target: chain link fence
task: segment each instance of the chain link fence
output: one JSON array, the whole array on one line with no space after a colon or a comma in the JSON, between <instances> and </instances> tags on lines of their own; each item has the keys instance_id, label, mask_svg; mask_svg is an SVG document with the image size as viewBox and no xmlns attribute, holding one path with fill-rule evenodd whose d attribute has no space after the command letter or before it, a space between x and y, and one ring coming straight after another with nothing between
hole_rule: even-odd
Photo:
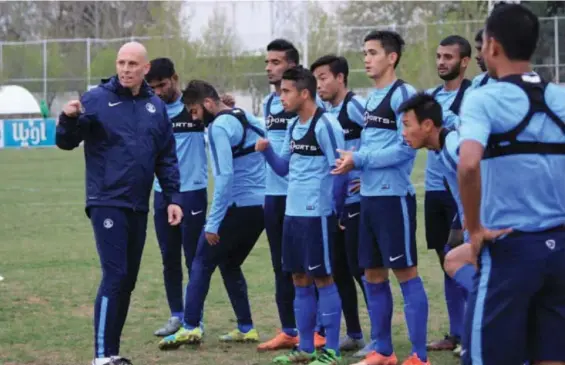
<instances>
[{"instance_id":1,"label":"chain link fence","mask_svg":"<svg viewBox=\"0 0 565 365\"><path fill-rule=\"evenodd\" d=\"M100 79L110 76L115 72L115 57L120 46L127 41L136 40L145 44L151 57L169 57L174 60L179 74L184 82L190 78L207 79L224 92L240 93L250 100L246 105L256 113L260 113L260 100L270 91L264 72L265 45L261 50L250 51L236 44L224 49L213 49L201 43L189 42L183 38L146 36L114 39L56 39L22 42L0 42L0 76L3 84L16 84L24 87L51 105L56 97L66 93L82 93L91 85L99 83ZM435 50L442 38L457 33L473 43L475 32L483 26L484 20L471 21L445 22L401 26L397 25L374 27L337 27L317 29L306 35L302 32L273 29L268 33L273 37L286 37L295 43L301 52L304 64L310 63L324 54L333 53L345 56L350 64L349 86L355 90L363 90L372 86L365 75L362 53L362 39L370 30L384 28L396 30L405 38L406 46L398 71L401 77L419 88L431 87L439 83L435 66ZM541 18L541 37L534 61L536 71L548 79L557 82L565 82L565 17ZM467 74L469 78L480 72L473 61ZM266 38L264 32L259 32L255 34L246 34L245 38L255 37L262 40Z\"/></svg>"}]
</instances>

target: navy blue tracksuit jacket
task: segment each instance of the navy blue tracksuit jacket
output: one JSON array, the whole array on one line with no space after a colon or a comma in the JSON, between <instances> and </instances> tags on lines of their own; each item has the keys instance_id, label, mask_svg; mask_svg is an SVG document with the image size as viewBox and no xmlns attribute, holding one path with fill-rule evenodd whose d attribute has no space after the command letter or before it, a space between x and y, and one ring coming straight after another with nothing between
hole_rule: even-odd
<instances>
[{"instance_id":1,"label":"navy blue tracksuit jacket","mask_svg":"<svg viewBox=\"0 0 565 365\"><path fill-rule=\"evenodd\" d=\"M83 140L86 168L86 200L87 208L95 206L108 206L130 208L136 211L145 212L149 211L149 200L155 174L158 179L168 203L180 204L179 188L180 180L174 135L164 102L154 94L149 85L144 82L138 95L133 96L130 90L120 85L117 75L107 80L103 80L99 86L86 92L81 99L83 111L78 118L69 118L62 113L56 133L56 143L59 148L66 150L75 149Z\"/></svg>"}]
</instances>

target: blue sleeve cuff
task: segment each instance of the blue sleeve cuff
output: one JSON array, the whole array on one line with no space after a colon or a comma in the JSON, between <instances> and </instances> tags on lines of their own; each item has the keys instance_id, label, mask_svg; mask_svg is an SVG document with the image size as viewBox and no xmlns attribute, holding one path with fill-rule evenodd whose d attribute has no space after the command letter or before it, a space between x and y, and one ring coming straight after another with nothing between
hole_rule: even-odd
<instances>
[{"instance_id":1,"label":"blue sleeve cuff","mask_svg":"<svg viewBox=\"0 0 565 365\"><path fill-rule=\"evenodd\" d=\"M337 217L340 219L344 208L347 192L348 183L349 179L348 178L348 173L343 175L336 175L334 179L334 183L333 190L335 206L335 212Z\"/></svg>"},{"instance_id":2,"label":"blue sleeve cuff","mask_svg":"<svg viewBox=\"0 0 565 365\"><path fill-rule=\"evenodd\" d=\"M283 177L287 175L289 171L289 161L282 158L277 155L274 151L271 146L268 146L263 153L267 161L272 168L279 176Z\"/></svg>"},{"instance_id":3,"label":"blue sleeve cuff","mask_svg":"<svg viewBox=\"0 0 565 365\"><path fill-rule=\"evenodd\" d=\"M174 204L182 207L181 202L182 204L182 195L179 191L179 193L173 193L171 197L170 198L170 204Z\"/></svg>"},{"instance_id":4,"label":"blue sleeve cuff","mask_svg":"<svg viewBox=\"0 0 565 365\"><path fill-rule=\"evenodd\" d=\"M363 167L363 159L360 153L358 152L354 152L353 154L353 158L354 164L356 168L360 168Z\"/></svg>"},{"instance_id":5,"label":"blue sleeve cuff","mask_svg":"<svg viewBox=\"0 0 565 365\"><path fill-rule=\"evenodd\" d=\"M70 125L76 124L74 125L78 124L78 121L79 117L70 117L66 115L66 114L62 112L59 117L59 122L62 124L72 124Z\"/></svg>"},{"instance_id":6,"label":"blue sleeve cuff","mask_svg":"<svg viewBox=\"0 0 565 365\"><path fill-rule=\"evenodd\" d=\"M217 234L219 230L219 225L217 224L211 224L207 223L204 230L205 232Z\"/></svg>"}]
</instances>

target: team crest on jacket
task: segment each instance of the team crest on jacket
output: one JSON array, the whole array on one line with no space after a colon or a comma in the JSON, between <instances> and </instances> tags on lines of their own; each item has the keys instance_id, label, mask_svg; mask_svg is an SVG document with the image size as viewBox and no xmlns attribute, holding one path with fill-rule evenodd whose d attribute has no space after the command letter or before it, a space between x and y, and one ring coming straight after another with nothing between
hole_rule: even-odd
<instances>
[{"instance_id":1,"label":"team crest on jacket","mask_svg":"<svg viewBox=\"0 0 565 365\"><path fill-rule=\"evenodd\" d=\"M154 105L151 103L149 101L146 105L146 110L150 113L155 113L156 109Z\"/></svg>"}]
</instances>

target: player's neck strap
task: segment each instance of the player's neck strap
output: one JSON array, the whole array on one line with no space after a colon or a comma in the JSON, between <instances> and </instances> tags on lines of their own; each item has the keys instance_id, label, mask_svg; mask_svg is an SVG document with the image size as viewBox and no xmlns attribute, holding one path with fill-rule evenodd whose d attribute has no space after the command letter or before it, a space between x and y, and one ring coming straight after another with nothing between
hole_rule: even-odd
<instances>
[{"instance_id":1,"label":"player's neck strap","mask_svg":"<svg viewBox=\"0 0 565 365\"><path fill-rule=\"evenodd\" d=\"M234 108L232 109L227 109L220 112L216 115L216 118L222 115L230 115L236 118L241 124L243 129L242 138L240 142L235 146L232 147L232 154L234 159L240 157L250 154L255 152L255 146L253 143L251 146L245 147L244 146L246 139L247 134L247 130L250 129L259 135L259 136L264 137L265 135L263 131L257 127L249 123L244 111L238 108Z\"/></svg>"},{"instance_id":2,"label":"player's neck strap","mask_svg":"<svg viewBox=\"0 0 565 365\"><path fill-rule=\"evenodd\" d=\"M517 136L526 129L535 114L545 114L559 127L565 136L565 122L560 119L547 105L545 98L545 93L548 83L535 74L524 74L522 75L510 75L500 79L497 81L511 83L523 89L527 94L529 101L529 109L526 115L518 125L511 130L504 133L492 134L490 136L484 154L484 159L489 159L507 155L522 154L565 154L565 143L554 143L534 141L518 141Z\"/></svg>"}]
</instances>

